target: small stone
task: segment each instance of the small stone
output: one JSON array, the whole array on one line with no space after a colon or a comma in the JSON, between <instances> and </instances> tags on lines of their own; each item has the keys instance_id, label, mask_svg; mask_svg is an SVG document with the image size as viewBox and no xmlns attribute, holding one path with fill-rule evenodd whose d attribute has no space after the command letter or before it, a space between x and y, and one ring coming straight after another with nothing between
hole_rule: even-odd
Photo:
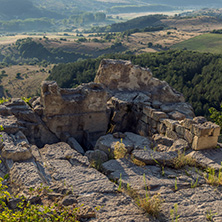
<instances>
[{"instance_id":1,"label":"small stone","mask_svg":"<svg viewBox=\"0 0 222 222\"><path fill-rule=\"evenodd\" d=\"M115 132L117 133L113 133L113 137L117 139L125 138L127 136L125 134L120 132Z\"/></svg>"},{"instance_id":2,"label":"small stone","mask_svg":"<svg viewBox=\"0 0 222 222\"><path fill-rule=\"evenodd\" d=\"M64 206L69 206L77 203L77 201L76 196L72 195L67 195L69 196L64 197L61 201L60 203Z\"/></svg>"},{"instance_id":3,"label":"small stone","mask_svg":"<svg viewBox=\"0 0 222 222\"><path fill-rule=\"evenodd\" d=\"M177 134L175 134L177 133L173 131L168 129L168 127L166 131L166 136L174 140L177 140L178 138Z\"/></svg>"},{"instance_id":4,"label":"small stone","mask_svg":"<svg viewBox=\"0 0 222 222\"><path fill-rule=\"evenodd\" d=\"M163 122L165 124L168 129L173 131L175 128L176 124L178 124L178 121L169 119L165 119L160 122Z\"/></svg>"},{"instance_id":5,"label":"small stone","mask_svg":"<svg viewBox=\"0 0 222 222\"><path fill-rule=\"evenodd\" d=\"M158 123L157 126L157 131L161 134L165 134L166 132L166 128L165 124L161 123Z\"/></svg>"},{"instance_id":6,"label":"small stone","mask_svg":"<svg viewBox=\"0 0 222 222\"><path fill-rule=\"evenodd\" d=\"M15 209L19 206L17 205L23 201L19 198L11 198L10 200L9 198L8 205L11 209Z\"/></svg>"},{"instance_id":7,"label":"small stone","mask_svg":"<svg viewBox=\"0 0 222 222\"><path fill-rule=\"evenodd\" d=\"M188 149L189 147L189 146L188 142L182 139L177 139L179 140L176 140L173 144L170 149L172 151L184 151Z\"/></svg>"},{"instance_id":8,"label":"small stone","mask_svg":"<svg viewBox=\"0 0 222 222\"><path fill-rule=\"evenodd\" d=\"M62 197L62 194L58 193L54 193L52 192L47 194L49 200L55 201Z\"/></svg>"},{"instance_id":9,"label":"small stone","mask_svg":"<svg viewBox=\"0 0 222 222\"><path fill-rule=\"evenodd\" d=\"M164 136L158 135L160 134L156 134L152 137L155 142L155 143L160 144L167 146L169 146L169 147L173 145L174 140Z\"/></svg>"},{"instance_id":10,"label":"small stone","mask_svg":"<svg viewBox=\"0 0 222 222\"><path fill-rule=\"evenodd\" d=\"M69 137L67 141L67 142L70 146L71 148L84 155L85 152L81 145L79 144L75 138L71 137Z\"/></svg>"}]
</instances>

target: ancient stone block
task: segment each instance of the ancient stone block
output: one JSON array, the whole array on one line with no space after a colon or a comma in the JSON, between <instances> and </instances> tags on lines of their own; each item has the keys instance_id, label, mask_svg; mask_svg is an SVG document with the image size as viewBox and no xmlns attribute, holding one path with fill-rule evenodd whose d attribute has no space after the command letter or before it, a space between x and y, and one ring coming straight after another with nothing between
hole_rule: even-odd
<instances>
[{"instance_id":1,"label":"ancient stone block","mask_svg":"<svg viewBox=\"0 0 222 222\"><path fill-rule=\"evenodd\" d=\"M198 117L193 118L193 121L197 124L202 124L208 121L207 120L206 118L202 116L198 116Z\"/></svg>"},{"instance_id":2,"label":"ancient stone block","mask_svg":"<svg viewBox=\"0 0 222 222\"><path fill-rule=\"evenodd\" d=\"M192 144L193 138L194 136L189 130L185 129L184 138L189 144Z\"/></svg>"},{"instance_id":3,"label":"ancient stone block","mask_svg":"<svg viewBox=\"0 0 222 222\"><path fill-rule=\"evenodd\" d=\"M144 106L143 109L143 113L149 117L152 117L152 113L156 110L148 106Z\"/></svg>"},{"instance_id":4,"label":"ancient stone block","mask_svg":"<svg viewBox=\"0 0 222 222\"><path fill-rule=\"evenodd\" d=\"M176 133L180 135L181 136L183 136L185 132L185 127L181 126L180 124L176 124L175 129Z\"/></svg>"},{"instance_id":5,"label":"ancient stone block","mask_svg":"<svg viewBox=\"0 0 222 222\"><path fill-rule=\"evenodd\" d=\"M167 128L166 131L166 136L172 139L177 140L178 138L177 134L175 134L177 133Z\"/></svg>"},{"instance_id":6,"label":"ancient stone block","mask_svg":"<svg viewBox=\"0 0 222 222\"><path fill-rule=\"evenodd\" d=\"M219 136L220 134L220 127L218 125L211 122L206 122L202 124L194 124L192 127L192 133L197 136L199 137L208 136Z\"/></svg>"},{"instance_id":7,"label":"ancient stone block","mask_svg":"<svg viewBox=\"0 0 222 222\"><path fill-rule=\"evenodd\" d=\"M169 119L163 119L165 120L160 121L164 123L169 130L173 131L175 128L176 124L178 124L178 121Z\"/></svg>"},{"instance_id":8,"label":"ancient stone block","mask_svg":"<svg viewBox=\"0 0 222 222\"><path fill-rule=\"evenodd\" d=\"M155 121L159 121L160 119L164 119L168 117L166 113L158 111L153 111L155 112L152 112L151 118L155 120Z\"/></svg>"},{"instance_id":9,"label":"ancient stone block","mask_svg":"<svg viewBox=\"0 0 222 222\"><path fill-rule=\"evenodd\" d=\"M166 128L165 124L161 123L158 123L157 126L157 131L161 134L165 134L166 130Z\"/></svg>"},{"instance_id":10,"label":"ancient stone block","mask_svg":"<svg viewBox=\"0 0 222 222\"><path fill-rule=\"evenodd\" d=\"M192 129L192 125L196 123L191 119L186 119L188 118L185 119L180 121L180 124L183 126L187 129L191 130Z\"/></svg>"},{"instance_id":11,"label":"ancient stone block","mask_svg":"<svg viewBox=\"0 0 222 222\"><path fill-rule=\"evenodd\" d=\"M108 59L104 59L101 63L94 81L97 83L102 83L106 87L111 90L117 90L122 91L126 90L131 91L137 91L139 90L143 92L151 92L153 100L158 100L161 102L184 102L184 97L179 93L172 89L165 81L161 81L153 77L151 71L148 69L133 65L130 61L116 60Z\"/></svg>"},{"instance_id":12,"label":"ancient stone block","mask_svg":"<svg viewBox=\"0 0 222 222\"><path fill-rule=\"evenodd\" d=\"M217 146L218 138L217 136L201 137L194 136L193 142L192 144L192 148L195 150L201 150L205 149L214 148Z\"/></svg>"}]
</instances>

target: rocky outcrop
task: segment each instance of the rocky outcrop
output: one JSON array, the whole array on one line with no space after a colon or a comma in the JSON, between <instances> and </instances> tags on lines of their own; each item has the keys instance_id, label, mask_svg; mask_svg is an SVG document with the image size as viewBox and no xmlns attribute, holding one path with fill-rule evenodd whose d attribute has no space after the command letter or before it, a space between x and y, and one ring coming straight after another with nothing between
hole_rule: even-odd
<instances>
[{"instance_id":1,"label":"rocky outcrop","mask_svg":"<svg viewBox=\"0 0 222 222\"><path fill-rule=\"evenodd\" d=\"M111 90L126 91L124 90L131 91L139 91L146 92L150 93L152 101L154 101L157 99L161 102L185 102L184 98L181 94L170 87L165 81L161 81L153 77L151 72L149 68L144 68L134 65L130 61L118 60L107 59L102 61L95 78L95 82L102 84L107 88Z\"/></svg>"},{"instance_id":2,"label":"rocky outcrop","mask_svg":"<svg viewBox=\"0 0 222 222\"><path fill-rule=\"evenodd\" d=\"M0 176L6 178L3 183L8 183L13 193L27 196L32 203L42 203L46 199L67 206L84 204L84 221L156 221L170 221L175 219L175 214L179 215L179 221L207 221L207 212L212 212L215 221L222 221L222 201L220 183L221 171L222 145L217 143L220 132L220 126L208 121L203 117L195 117L191 106L185 102L183 96L171 88L167 83L154 78L150 70L136 66L126 61L104 60L101 64L94 83L84 84L74 89L62 89L54 82L43 82L41 96L32 99L28 105L22 99L14 99L0 106L0 123L3 127L2 138L0 142ZM160 214L157 218L151 217L143 210L138 207L138 199L157 194L162 199ZM46 196L31 196L27 194L29 187L47 186L53 191ZM8 201L8 205L14 210L20 200L15 198ZM212 176L210 172L215 176L213 183L216 187L210 185ZM174 208L178 203L178 213L169 210ZM94 209L98 206L102 207L96 214ZM181 170L177 164L185 165Z\"/></svg>"}]
</instances>

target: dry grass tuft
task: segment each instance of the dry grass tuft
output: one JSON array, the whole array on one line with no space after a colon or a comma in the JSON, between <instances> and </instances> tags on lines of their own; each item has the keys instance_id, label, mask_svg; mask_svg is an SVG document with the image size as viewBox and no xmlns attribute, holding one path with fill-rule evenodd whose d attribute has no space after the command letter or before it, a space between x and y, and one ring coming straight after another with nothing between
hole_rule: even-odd
<instances>
[{"instance_id":1,"label":"dry grass tuft","mask_svg":"<svg viewBox=\"0 0 222 222\"><path fill-rule=\"evenodd\" d=\"M114 158L117 159L124 158L126 156L127 152L127 150L124 143L122 142L122 138L120 143L119 141L115 143L114 148Z\"/></svg>"},{"instance_id":2,"label":"dry grass tuft","mask_svg":"<svg viewBox=\"0 0 222 222\"><path fill-rule=\"evenodd\" d=\"M194 166L195 168L196 164L196 160L193 158L187 155L185 155L185 152L182 152L178 151L178 155L177 157L173 159L173 165L175 169L179 169L187 165L192 166Z\"/></svg>"},{"instance_id":3,"label":"dry grass tuft","mask_svg":"<svg viewBox=\"0 0 222 222\"><path fill-rule=\"evenodd\" d=\"M222 185L222 169L220 169L218 175L216 174L215 169L211 168L209 168L208 167L207 172L204 176L208 184L215 186L219 186Z\"/></svg>"},{"instance_id":4,"label":"dry grass tuft","mask_svg":"<svg viewBox=\"0 0 222 222\"><path fill-rule=\"evenodd\" d=\"M158 217L159 213L160 213L161 207L163 200L160 196L160 194L156 194L152 196L148 195L144 198L140 196L139 195L136 201L137 205L146 211L146 212L154 217Z\"/></svg>"}]
</instances>

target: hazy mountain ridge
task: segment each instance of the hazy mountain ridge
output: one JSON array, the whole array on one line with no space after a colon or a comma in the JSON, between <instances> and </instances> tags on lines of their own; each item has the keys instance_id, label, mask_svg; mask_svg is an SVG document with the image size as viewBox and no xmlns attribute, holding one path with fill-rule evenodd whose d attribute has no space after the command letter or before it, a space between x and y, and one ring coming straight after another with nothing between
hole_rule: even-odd
<instances>
[{"instance_id":1,"label":"hazy mountain ridge","mask_svg":"<svg viewBox=\"0 0 222 222\"><path fill-rule=\"evenodd\" d=\"M80 13L82 11L103 11L106 13L120 13L144 11L163 11L172 10L180 8L190 8L194 7L198 8L209 7L222 7L222 0L214 0L210 1L206 0L189 0L185 1L169 0L166 1L162 0L153 1L155 0L131 0L127 1L105 0L82 0L81 2L76 0L50 0L46 1L42 0L0 0L0 20L18 19L35 18L45 17L58 19Z\"/></svg>"},{"instance_id":2,"label":"hazy mountain ridge","mask_svg":"<svg viewBox=\"0 0 222 222\"><path fill-rule=\"evenodd\" d=\"M36 5L30 0L0 0L0 6L1 4L0 11L0 19L3 20L19 19L34 18L48 17L49 18L56 18L60 19L64 17L60 14L56 12L50 11L44 8L39 7Z\"/></svg>"}]
</instances>

